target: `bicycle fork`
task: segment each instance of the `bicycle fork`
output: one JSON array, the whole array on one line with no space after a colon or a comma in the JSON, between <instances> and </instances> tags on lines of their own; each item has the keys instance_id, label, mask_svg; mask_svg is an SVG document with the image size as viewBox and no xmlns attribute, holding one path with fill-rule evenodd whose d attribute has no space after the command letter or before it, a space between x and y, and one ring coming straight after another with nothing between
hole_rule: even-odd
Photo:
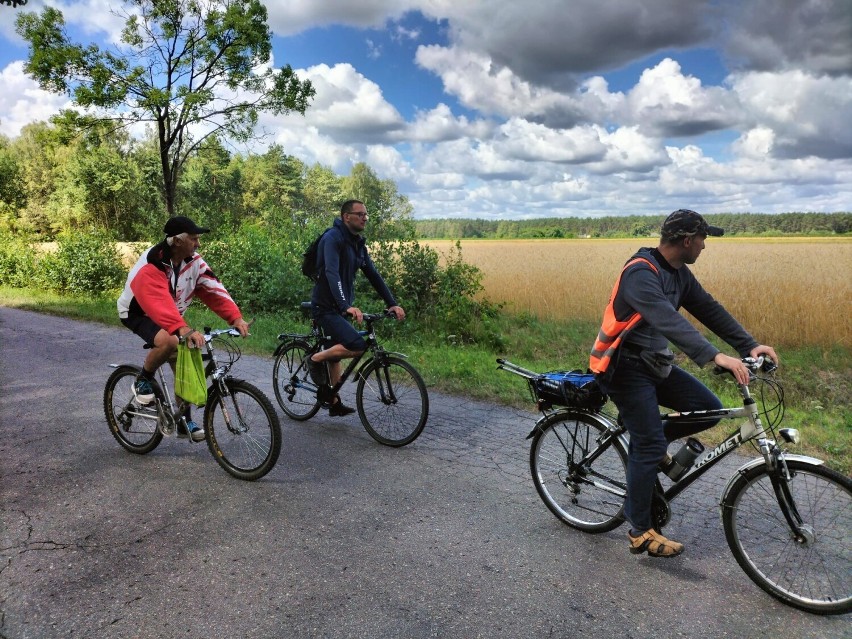
<instances>
[{"instance_id":1,"label":"bicycle fork","mask_svg":"<svg viewBox=\"0 0 852 639\"><path fill-rule=\"evenodd\" d=\"M220 378L214 382L217 386L219 390L217 400L222 410L223 419L229 431L233 434L238 435L248 432L249 428L246 424L245 418L241 410L235 394L229 389L224 379ZM228 407L227 398L230 398L233 406L233 413L236 417L236 420L233 419L232 414Z\"/></svg>"},{"instance_id":2,"label":"bicycle fork","mask_svg":"<svg viewBox=\"0 0 852 639\"><path fill-rule=\"evenodd\" d=\"M380 362L376 369L376 377L380 398L383 404L388 405L397 404L397 399L394 393L390 377L390 368L385 364Z\"/></svg>"},{"instance_id":3,"label":"bicycle fork","mask_svg":"<svg viewBox=\"0 0 852 639\"><path fill-rule=\"evenodd\" d=\"M776 442L761 436L765 432L759 412L755 401L751 396L747 385L739 385L744 401L744 406L749 416L749 421L742 429L746 431L746 426L751 426L751 432L742 432L743 440L757 435L759 449L768 469L768 473L778 504L796 542L801 544L808 545L814 540L814 532L812 527L806 524L797 509L790 489L791 475L782 453Z\"/></svg>"},{"instance_id":4,"label":"bicycle fork","mask_svg":"<svg viewBox=\"0 0 852 639\"><path fill-rule=\"evenodd\" d=\"M794 541L807 547L815 541L815 532L812 526L806 523L798 511L790 489L792 477L783 456L778 453L775 457L775 467L771 469L770 478L775 495L782 513L791 531Z\"/></svg>"}]
</instances>

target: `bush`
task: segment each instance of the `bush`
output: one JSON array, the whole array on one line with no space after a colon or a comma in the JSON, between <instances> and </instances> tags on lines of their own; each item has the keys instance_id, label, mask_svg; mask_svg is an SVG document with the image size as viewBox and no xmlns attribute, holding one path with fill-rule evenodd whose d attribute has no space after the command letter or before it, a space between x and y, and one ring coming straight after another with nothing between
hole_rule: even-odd
<instances>
[{"instance_id":1,"label":"bush","mask_svg":"<svg viewBox=\"0 0 852 639\"><path fill-rule=\"evenodd\" d=\"M0 234L0 285L21 288L31 285L36 276L36 257L31 244L27 241L4 234Z\"/></svg>"},{"instance_id":2,"label":"bush","mask_svg":"<svg viewBox=\"0 0 852 639\"><path fill-rule=\"evenodd\" d=\"M276 238L270 230L260 225L248 223L243 225L225 239L212 241L202 246L200 252L239 306L246 312L276 311L285 308L292 308L310 294L311 282L300 273L301 254L309 240L294 237Z\"/></svg>"},{"instance_id":3,"label":"bush","mask_svg":"<svg viewBox=\"0 0 852 639\"><path fill-rule=\"evenodd\" d=\"M36 270L36 281L46 289L62 293L78 294L98 296L115 292L124 284L127 273L120 256L110 237L102 231L92 230L88 232L72 231L63 233L57 237L58 247L56 252L46 254L38 263Z\"/></svg>"},{"instance_id":4,"label":"bush","mask_svg":"<svg viewBox=\"0 0 852 639\"><path fill-rule=\"evenodd\" d=\"M391 244L384 244L376 248L374 261L402 306L428 330L436 332L454 343L476 343L499 348L502 343L494 328L492 320L496 317L499 307L480 297L482 273L478 268L463 261L460 243L445 257L445 265L441 266L439 253L430 247L421 245L416 241L404 241Z\"/></svg>"}]
</instances>

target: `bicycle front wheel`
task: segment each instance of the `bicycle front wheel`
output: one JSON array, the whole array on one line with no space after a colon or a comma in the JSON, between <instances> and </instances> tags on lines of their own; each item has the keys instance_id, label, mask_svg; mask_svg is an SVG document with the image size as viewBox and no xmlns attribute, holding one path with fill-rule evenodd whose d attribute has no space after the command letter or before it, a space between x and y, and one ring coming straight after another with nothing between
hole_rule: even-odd
<instances>
[{"instance_id":1,"label":"bicycle front wheel","mask_svg":"<svg viewBox=\"0 0 852 639\"><path fill-rule=\"evenodd\" d=\"M261 478L273 468L279 456L281 447L281 432L278 417L270 401L262 391L245 381L229 379L225 381L227 393L223 395L214 383L204 413L204 424L208 446L216 461L229 473L236 478L252 481Z\"/></svg>"},{"instance_id":2,"label":"bicycle front wheel","mask_svg":"<svg viewBox=\"0 0 852 639\"><path fill-rule=\"evenodd\" d=\"M790 480L783 480L782 490L803 521L804 539L796 539L782 511L766 466L762 464L740 474L723 497L722 517L726 538L734 557L745 572L760 588L788 605L817 614L844 614L852 611L852 479L823 466L800 460L790 460L786 462L790 474Z\"/></svg>"},{"instance_id":3,"label":"bicycle front wheel","mask_svg":"<svg viewBox=\"0 0 852 639\"><path fill-rule=\"evenodd\" d=\"M540 497L555 516L568 525L586 532L597 533L613 530L623 522L623 510L626 497L626 453L613 437L600 446L598 440L609 431L607 427L592 416L581 413L561 412L549 416L539 425L531 443L530 464L533 481Z\"/></svg>"},{"instance_id":4,"label":"bicycle front wheel","mask_svg":"<svg viewBox=\"0 0 852 639\"><path fill-rule=\"evenodd\" d=\"M317 397L316 386L309 377L307 367L304 363L309 351L309 345L302 341L293 341L286 345L279 353L274 363L273 370L273 387L277 402L284 412L292 419L299 421L304 421L314 416L320 408L320 403Z\"/></svg>"},{"instance_id":5,"label":"bicycle front wheel","mask_svg":"<svg viewBox=\"0 0 852 639\"><path fill-rule=\"evenodd\" d=\"M378 442L387 446L398 447L411 443L421 434L428 418L429 402L425 384L418 372L406 361L398 357L386 356L381 361L374 359L360 372L356 392L356 404L360 419L367 432Z\"/></svg>"},{"instance_id":6,"label":"bicycle front wheel","mask_svg":"<svg viewBox=\"0 0 852 639\"><path fill-rule=\"evenodd\" d=\"M135 401L133 387L141 370L134 366L124 365L117 367L107 380L104 392L104 410L111 432L120 445L130 452L137 454L145 454L155 449L162 440L162 435L157 426L157 417L156 401L144 406Z\"/></svg>"}]
</instances>

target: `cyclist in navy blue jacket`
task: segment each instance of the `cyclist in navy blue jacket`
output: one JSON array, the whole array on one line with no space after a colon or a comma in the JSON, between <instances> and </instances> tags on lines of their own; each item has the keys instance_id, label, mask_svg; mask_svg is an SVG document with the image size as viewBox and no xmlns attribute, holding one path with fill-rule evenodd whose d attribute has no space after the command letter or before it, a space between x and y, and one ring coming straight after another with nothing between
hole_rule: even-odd
<instances>
[{"instance_id":1,"label":"cyclist in navy blue jacket","mask_svg":"<svg viewBox=\"0 0 852 639\"><path fill-rule=\"evenodd\" d=\"M354 303L354 284L357 271L361 270L397 320L404 320L405 314L374 265L368 253L365 240L362 236L368 217L364 202L352 199L343 203L340 216L321 238L318 248L317 265L319 276L312 293L312 314L334 345L313 355L309 362L310 373L316 383L333 385L339 380L341 373L341 359L350 358L362 353L366 348L365 340L345 317L350 316L358 323L363 322L363 313ZM331 416L343 416L353 413L354 409L344 405L336 395L328 409ZM325 364L328 364L328 380L326 378Z\"/></svg>"}]
</instances>

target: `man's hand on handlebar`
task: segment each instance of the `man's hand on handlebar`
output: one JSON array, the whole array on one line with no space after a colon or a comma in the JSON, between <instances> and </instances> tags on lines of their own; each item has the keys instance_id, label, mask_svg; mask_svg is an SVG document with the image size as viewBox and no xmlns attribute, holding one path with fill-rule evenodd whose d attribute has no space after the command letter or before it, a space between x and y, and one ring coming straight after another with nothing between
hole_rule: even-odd
<instances>
[{"instance_id":1,"label":"man's hand on handlebar","mask_svg":"<svg viewBox=\"0 0 852 639\"><path fill-rule=\"evenodd\" d=\"M762 355L769 359L777 366L779 363L779 359L776 353L772 347L764 345L759 345L750 351L750 356L756 359L761 355Z\"/></svg>"},{"instance_id":2,"label":"man's hand on handlebar","mask_svg":"<svg viewBox=\"0 0 852 639\"><path fill-rule=\"evenodd\" d=\"M392 306L387 309L387 312L393 315L397 321L401 321L405 319L405 312L403 308L399 306Z\"/></svg>"},{"instance_id":3,"label":"man's hand on handlebar","mask_svg":"<svg viewBox=\"0 0 852 639\"><path fill-rule=\"evenodd\" d=\"M353 306L348 308L345 313L349 314L353 318L355 322L359 323L359 324L363 322L363 312L358 308Z\"/></svg>"},{"instance_id":4,"label":"man's hand on handlebar","mask_svg":"<svg viewBox=\"0 0 852 639\"><path fill-rule=\"evenodd\" d=\"M205 344L205 340L203 334L187 326L180 328L178 334L180 341L186 343L189 348L202 348Z\"/></svg>"},{"instance_id":5,"label":"man's hand on handlebar","mask_svg":"<svg viewBox=\"0 0 852 639\"><path fill-rule=\"evenodd\" d=\"M749 381L749 368L743 360L738 359L725 355L720 352L714 358L714 362L718 368L730 371L739 384L747 384ZM755 366L759 362L762 370L769 371L773 370L777 368L778 358L773 348L765 345L759 345L750 351L750 358Z\"/></svg>"},{"instance_id":6,"label":"man's hand on handlebar","mask_svg":"<svg viewBox=\"0 0 852 639\"><path fill-rule=\"evenodd\" d=\"M238 330L241 336L244 338L249 334L250 323L247 323L243 318L239 318L231 325L234 329Z\"/></svg>"},{"instance_id":7,"label":"man's hand on handlebar","mask_svg":"<svg viewBox=\"0 0 852 639\"><path fill-rule=\"evenodd\" d=\"M730 371L738 384L748 384L749 380L749 371L745 364L740 359L729 356L719 352L714 358L714 363L721 368Z\"/></svg>"}]
</instances>

